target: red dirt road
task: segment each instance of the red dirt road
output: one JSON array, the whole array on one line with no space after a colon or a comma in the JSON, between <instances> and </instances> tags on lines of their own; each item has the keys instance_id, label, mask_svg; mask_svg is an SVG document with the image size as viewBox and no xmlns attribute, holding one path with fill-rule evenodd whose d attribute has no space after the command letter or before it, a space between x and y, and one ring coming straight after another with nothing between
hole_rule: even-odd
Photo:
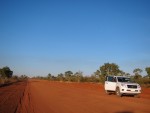
<instances>
[{"instance_id":1,"label":"red dirt road","mask_svg":"<svg viewBox=\"0 0 150 113\"><path fill-rule=\"evenodd\" d=\"M16 113L22 102L22 99L24 95L24 93L27 83L26 81L22 82L18 82L9 84L3 87L0 87L0 113Z\"/></svg>"},{"instance_id":2,"label":"red dirt road","mask_svg":"<svg viewBox=\"0 0 150 113\"><path fill-rule=\"evenodd\" d=\"M0 113L150 113L150 89L146 88L143 89L143 93L141 94L141 98L127 97L125 96L121 98L116 96L117 95L106 95L103 89L103 85L99 84L87 83L72 83L56 82L52 82L44 80L29 80L29 81L26 87L23 98L21 99L21 103L18 107L16 111L12 112L3 112L0 105ZM13 106L14 101L10 101L10 105L12 104ZM1 92L1 87L0 90ZM1 103L1 98L0 101Z\"/></svg>"},{"instance_id":3,"label":"red dirt road","mask_svg":"<svg viewBox=\"0 0 150 113\"><path fill-rule=\"evenodd\" d=\"M83 83L68 83L54 82L38 80L33 80L29 81L30 97L32 109L31 112L38 113L150 113L150 89L146 89L144 93L141 96L141 98L128 97L124 97L120 98L115 95L106 95L104 92L103 87L101 84Z\"/></svg>"}]
</instances>

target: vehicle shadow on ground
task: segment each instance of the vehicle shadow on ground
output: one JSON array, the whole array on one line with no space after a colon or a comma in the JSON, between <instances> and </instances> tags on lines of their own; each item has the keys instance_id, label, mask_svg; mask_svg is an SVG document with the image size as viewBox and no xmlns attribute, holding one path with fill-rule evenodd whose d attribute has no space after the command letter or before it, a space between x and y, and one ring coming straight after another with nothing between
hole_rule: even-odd
<instances>
[{"instance_id":1,"label":"vehicle shadow on ground","mask_svg":"<svg viewBox=\"0 0 150 113\"><path fill-rule=\"evenodd\" d=\"M134 95L123 95L120 97L130 97L128 98L132 97L133 99ZM112 95L117 97L118 96L114 93L110 93L109 95ZM141 96L137 97L137 98L141 98L139 97Z\"/></svg>"}]
</instances>

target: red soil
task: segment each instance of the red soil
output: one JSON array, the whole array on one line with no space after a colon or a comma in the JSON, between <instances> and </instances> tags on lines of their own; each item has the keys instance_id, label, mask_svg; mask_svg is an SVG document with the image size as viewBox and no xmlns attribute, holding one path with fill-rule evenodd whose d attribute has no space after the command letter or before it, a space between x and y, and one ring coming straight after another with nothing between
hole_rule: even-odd
<instances>
[{"instance_id":1,"label":"red soil","mask_svg":"<svg viewBox=\"0 0 150 113\"><path fill-rule=\"evenodd\" d=\"M23 98L19 101L21 102L16 101L19 96L17 94L22 92L25 87L25 83L21 83L15 86L13 85L5 87L1 87L0 89L0 113L16 113L14 112L21 113L150 113L150 89L148 88L143 88L143 93L142 93L140 98L137 98L124 96L120 98L115 95L106 95L102 84L86 83L71 83L57 82L53 82L42 80L29 80L26 86L26 89L23 96L21 95ZM6 99L6 101L2 103L4 97L5 98L9 96L10 97L15 97L11 99ZM14 96L10 95L11 90L13 90L13 87L15 91ZM14 104L18 102L18 105ZM4 92L5 94L6 95L2 95ZM6 93L7 91L10 93ZM8 90L3 90L6 89ZM3 93L1 94L2 91Z\"/></svg>"},{"instance_id":2,"label":"red soil","mask_svg":"<svg viewBox=\"0 0 150 113\"><path fill-rule=\"evenodd\" d=\"M25 82L18 82L6 85L7 86L0 87L0 113L15 113L21 104L22 102L21 100L23 97L27 82L23 81Z\"/></svg>"}]
</instances>

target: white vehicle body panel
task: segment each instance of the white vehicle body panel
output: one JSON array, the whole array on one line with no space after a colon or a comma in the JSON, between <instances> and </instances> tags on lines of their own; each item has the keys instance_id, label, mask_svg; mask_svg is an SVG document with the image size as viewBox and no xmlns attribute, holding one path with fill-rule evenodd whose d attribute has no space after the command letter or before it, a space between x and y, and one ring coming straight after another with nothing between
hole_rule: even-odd
<instances>
[{"instance_id":1,"label":"white vehicle body panel","mask_svg":"<svg viewBox=\"0 0 150 113\"><path fill-rule=\"evenodd\" d=\"M111 82L105 81L105 89L111 91L115 91L116 89L116 83L115 82Z\"/></svg>"}]
</instances>

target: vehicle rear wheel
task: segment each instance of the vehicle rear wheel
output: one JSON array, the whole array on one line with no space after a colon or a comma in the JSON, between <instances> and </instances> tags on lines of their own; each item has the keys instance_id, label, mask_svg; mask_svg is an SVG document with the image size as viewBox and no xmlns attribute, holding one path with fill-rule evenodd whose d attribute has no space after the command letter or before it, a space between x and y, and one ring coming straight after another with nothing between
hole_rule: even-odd
<instances>
[{"instance_id":1,"label":"vehicle rear wheel","mask_svg":"<svg viewBox=\"0 0 150 113\"><path fill-rule=\"evenodd\" d=\"M122 93L121 95L120 90L118 86L116 89L116 95L120 97L122 97Z\"/></svg>"},{"instance_id":2,"label":"vehicle rear wheel","mask_svg":"<svg viewBox=\"0 0 150 113\"><path fill-rule=\"evenodd\" d=\"M110 92L107 90L105 90L106 94L109 95L110 95Z\"/></svg>"}]
</instances>

